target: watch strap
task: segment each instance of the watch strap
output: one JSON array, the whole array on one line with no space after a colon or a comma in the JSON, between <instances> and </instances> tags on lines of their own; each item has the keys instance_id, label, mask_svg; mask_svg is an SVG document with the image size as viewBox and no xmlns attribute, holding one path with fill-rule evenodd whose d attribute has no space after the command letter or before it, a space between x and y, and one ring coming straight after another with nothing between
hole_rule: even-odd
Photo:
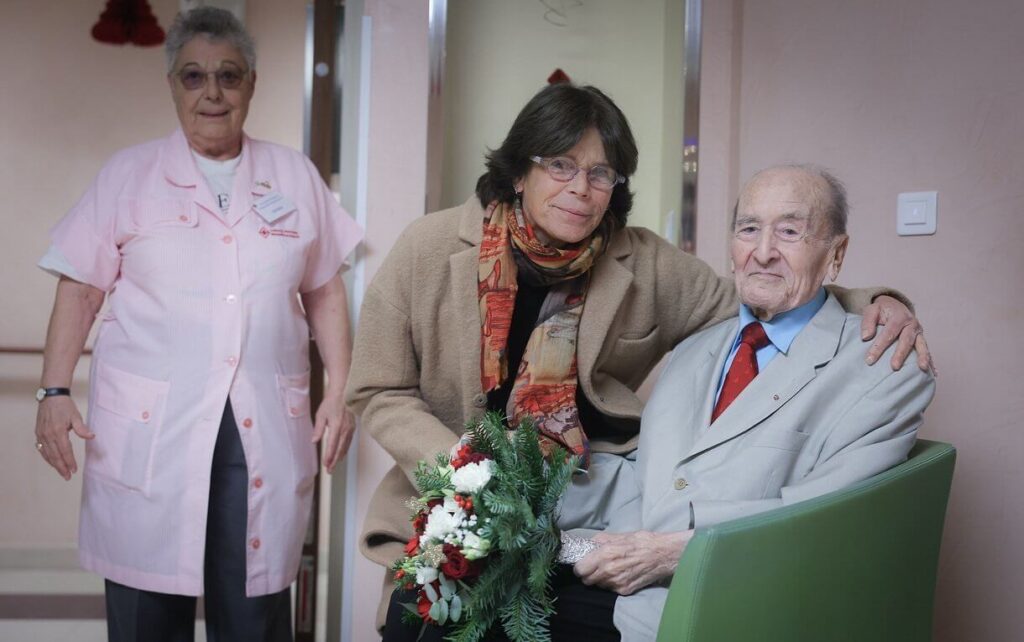
<instances>
[{"instance_id":1,"label":"watch strap","mask_svg":"<svg viewBox=\"0 0 1024 642\"><path fill-rule=\"evenodd\" d=\"M40 397L40 401L45 398L55 396L70 396L71 392L70 388L64 387L52 387L50 388L40 388L37 397Z\"/></svg>"}]
</instances>

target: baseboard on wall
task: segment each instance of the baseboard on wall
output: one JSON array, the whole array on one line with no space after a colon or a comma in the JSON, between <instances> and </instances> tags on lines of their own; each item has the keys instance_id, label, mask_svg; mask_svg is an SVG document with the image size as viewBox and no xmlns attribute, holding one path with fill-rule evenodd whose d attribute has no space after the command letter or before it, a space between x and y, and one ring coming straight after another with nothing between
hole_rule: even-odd
<instances>
[{"instance_id":1,"label":"baseboard on wall","mask_svg":"<svg viewBox=\"0 0 1024 642\"><path fill-rule=\"evenodd\" d=\"M73 547L57 548L26 548L0 547L0 570L80 570L77 548Z\"/></svg>"}]
</instances>

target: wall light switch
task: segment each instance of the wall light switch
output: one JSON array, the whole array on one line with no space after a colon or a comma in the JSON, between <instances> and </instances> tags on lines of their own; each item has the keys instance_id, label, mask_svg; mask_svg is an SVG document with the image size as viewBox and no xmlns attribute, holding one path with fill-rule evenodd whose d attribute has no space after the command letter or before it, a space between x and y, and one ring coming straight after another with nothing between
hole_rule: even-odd
<instances>
[{"instance_id":1,"label":"wall light switch","mask_svg":"<svg viewBox=\"0 0 1024 642\"><path fill-rule=\"evenodd\" d=\"M902 193L898 195L897 231L899 235L933 235L936 231L937 191L924 192Z\"/></svg>"}]
</instances>

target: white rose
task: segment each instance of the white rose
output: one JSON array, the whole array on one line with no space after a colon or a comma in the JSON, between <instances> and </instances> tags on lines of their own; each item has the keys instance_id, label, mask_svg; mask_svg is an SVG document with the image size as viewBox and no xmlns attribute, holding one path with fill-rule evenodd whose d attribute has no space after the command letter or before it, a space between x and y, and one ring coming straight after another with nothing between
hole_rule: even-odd
<instances>
[{"instance_id":1,"label":"white rose","mask_svg":"<svg viewBox=\"0 0 1024 642\"><path fill-rule=\"evenodd\" d=\"M493 471L494 461L489 459L484 461L470 463L458 469L452 474L451 481L455 488L456 492L464 494L470 494L475 493L484 488L491 478Z\"/></svg>"}]
</instances>

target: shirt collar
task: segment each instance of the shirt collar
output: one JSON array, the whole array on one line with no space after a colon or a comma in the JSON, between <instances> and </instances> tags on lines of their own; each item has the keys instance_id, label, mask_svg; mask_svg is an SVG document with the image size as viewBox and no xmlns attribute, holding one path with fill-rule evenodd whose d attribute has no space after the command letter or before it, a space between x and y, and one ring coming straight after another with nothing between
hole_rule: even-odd
<instances>
[{"instance_id":1,"label":"shirt collar","mask_svg":"<svg viewBox=\"0 0 1024 642\"><path fill-rule=\"evenodd\" d=\"M760 321L767 335L772 344L782 353L787 353L792 342L800 332L822 307L826 299L827 293L823 286L810 301L798 307L775 316L771 321ZM741 305L739 315L739 328L744 328L747 324L759 321L747 305Z\"/></svg>"}]
</instances>

